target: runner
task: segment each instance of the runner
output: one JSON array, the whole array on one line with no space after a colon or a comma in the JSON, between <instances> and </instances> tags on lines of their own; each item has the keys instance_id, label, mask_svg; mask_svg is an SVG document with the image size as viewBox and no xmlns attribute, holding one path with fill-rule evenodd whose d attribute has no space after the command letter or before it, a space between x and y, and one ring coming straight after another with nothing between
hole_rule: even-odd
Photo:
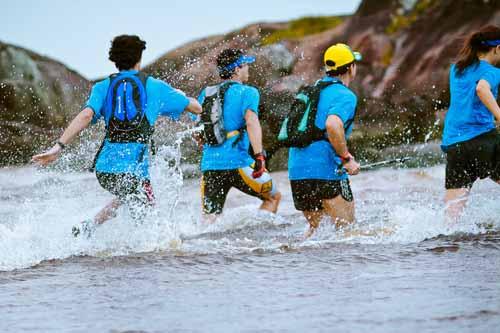
<instances>
[{"instance_id":1,"label":"runner","mask_svg":"<svg viewBox=\"0 0 500 333\"><path fill-rule=\"evenodd\" d=\"M255 61L254 57L244 55L243 51L235 49L224 49L217 58L217 66L222 82L216 86L204 88L199 97L199 101L203 106L203 113L201 119L204 124L204 141L201 165L202 177L201 183L202 201L204 217L207 222L213 222L216 216L222 213L228 192L234 187L245 193L263 200L259 208L276 214L281 196L269 174L266 170L266 159L262 144L262 131L258 117L259 93L257 89L244 84L249 78L249 64ZM249 153L249 147L250 143L254 153L254 160ZM220 118L219 122L213 120Z\"/></svg>"},{"instance_id":2,"label":"runner","mask_svg":"<svg viewBox=\"0 0 500 333\"><path fill-rule=\"evenodd\" d=\"M105 139L95 158L94 165L98 181L102 187L116 197L96 215L94 219L84 221L74 227L72 232L75 237L82 233L90 237L96 226L105 222L116 215L117 208L124 203L128 204L136 218L140 218L145 207L154 205L154 196L150 181L149 168L149 158L152 134L158 116L167 116L176 120L184 110L197 114L201 113L201 107L195 99L186 97L184 93L173 88L167 83L149 76L140 71L142 53L147 44L137 36L121 35L113 39L109 53L109 59L114 62L119 72L111 75L93 86L90 96L84 108L73 120L53 147L45 153L33 156L32 160L43 167L56 160L67 145L83 130L91 124L103 119L106 125Z\"/></svg>"},{"instance_id":3,"label":"runner","mask_svg":"<svg viewBox=\"0 0 500 333\"><path fill-rule=\"evenodd\" d=\"M316 116L313 120L317 133L318 129L321 135L310 144L304 148L294 147L290 148L288 166L295 209L302 211L308 222L310 227L305 236L309 237L319 225L321 219L325 214L331 217L333 222L340 227L354 222L354 201L349 181L348 175L358 175L360 166L349 152L346 142L352 131L357 101L357 97L348 87L356 75L356 61L361 60L361 55L357 52L353 52L349 46L339 43L328 48L324 55L324 63L327 75L316 83L319 99Z\"/></svg>"},{"instance_id":4,"label":"runner","mask_svg":"<svg viewBox=\"0 0 500 333\"><path fill-rule=\"evenodd\" d=\"M465 42L459 54L457 62L451 66L449 79L451 100L449 109L446 115L442 143L443 150L446 154L446 175L445 184L446 192L445 199L447 220L451 223L455 223L461 215L465 207L471 187L476 180L489 177L500 184L500 136L495 125L495 119L500 122L500 108L496 101L500 80L500 28L496 26L486 26L470 35Z\"/></svg>"}]
</instances>

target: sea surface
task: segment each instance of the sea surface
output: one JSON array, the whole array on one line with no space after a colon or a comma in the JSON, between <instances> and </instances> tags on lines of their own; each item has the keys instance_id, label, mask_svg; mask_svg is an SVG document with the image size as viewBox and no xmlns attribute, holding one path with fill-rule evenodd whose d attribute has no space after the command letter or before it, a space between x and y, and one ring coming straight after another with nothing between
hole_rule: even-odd
<instances>
[{"instance_id":1,"label":"sea surface","mask_svg":"<svg viewBox=\"0 0 500 333\"><path fill-rule=\"evenodd\" d=\"M37 169L33 167L0 169L0 332L380 332L500 332L500 186L489 180L477 181L464 216L456 225L446 225L443 219L444 169L443 165L417 169L383 169L365 172L350 179L356 203L357 224L351 228L338 231L325 220L313 238L304 241L305 219L294 209L286 172L273 173L284 198L276 216L258 211L259 201L232 189L223 216L213 226L200 223L199 180L182 180L181 169L172 167L171 160L158 158L153 168L153 179L158 205L142 223L134 222L126 208L121 209L117 217L98 229L92 239L72 238L71 226L96 214L112 197L98 186L94 175L87 173Z\"/></svg>"}]
</instances>

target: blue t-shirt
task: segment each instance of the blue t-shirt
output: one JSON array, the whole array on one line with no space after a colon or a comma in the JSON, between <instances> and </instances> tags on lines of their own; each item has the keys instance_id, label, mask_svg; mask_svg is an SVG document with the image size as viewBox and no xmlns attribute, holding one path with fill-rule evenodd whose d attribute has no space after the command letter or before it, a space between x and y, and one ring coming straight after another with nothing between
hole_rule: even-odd
<instances>
[{"instance_id":1,"label":"blue t-shirt","mask_svg":"<svg viewBox=\"0 0 500 333\"><path fill-rule=\"evenodd\" d=\"M341 165L341 159L336 153L333 147L329 141L324 140L317 141L304 148L289 148L289 154L288 167L290 180L318 179L323 180L340 180L348 178L345 171L337 172ZM346 139L351 135L357 102L357 97L350 89L342 84L333 84L321 90L315 124L318 128L325 129L328 116L335 115L339 117L344 124L345 134ZM340 80L329 77L325 77L320 81L334 81L338 82Z\"/></svg>"},{"instance_id":2,"label":"blue t-shirt","mask_svg":"<svg viewBox=\"0 0 500 333\"><path fill-rule=\"evenodd\" d=\"M456 143L466 141L492 130L495 128L494 116L481 101L477 95L476 90L477 83L482 79L488 82L491 88L493 95L497 98L500 79L500 69L492 65L485 61L481 60L477 65L468 66L462 74L457 75L454 63L451 67L449 79L451 100L449 109L446 115L442 140L442 145L443 149Z\"/></svg>"},{"instance_id":3,"label":"blue t-shirt","mask_svg":"<svg viewBox=\"0 0 500 333\"><path fill-rule=\"evenodd\" d=\"M96 165L96 171L110 173L130 173L140 178L149 179L149 153L147 145L139 143L112 143L106 140L97 160ZM189 101L183 92L173 88L168 84L163 81L148 76L146 83L146 94L147 98L145 114L147 119L151 126L154 126L158 116L167 116L175 120L177 120L182 112L188 105ZM85 106L91 108L94 112L94 117L92 123L96 123L100 119L105 119L104 110L105 101L110 83L110 79L108 78L96 83L93 87L89 98ZM123 71L120 73L137 73L137 71Z\"/></svg>"},{"instance_id":4,"label":"blue t-shirt","mask_svg":"<svg viewBox=\"0 0 500 333\"><path fill-rule=\"evenodd\" d=\"M250 145L246 129L245 114L248 109L258 114L258 110L260 95L256 88L236 82L237 83L229 87L225 94L223 108L223 116L225 131L230 132L235 130L239 130L242 137L236 136L229 138L222 144L218 146L214 146L204 145L201 164L201 171L216 170L229 170L241 168L252 164L253 160L249 154L248 150ZM205 98L205 88L199 96L198 100L202 105ZM238 140L236 145L233 143Z\"/></svg>"}]
</instances>

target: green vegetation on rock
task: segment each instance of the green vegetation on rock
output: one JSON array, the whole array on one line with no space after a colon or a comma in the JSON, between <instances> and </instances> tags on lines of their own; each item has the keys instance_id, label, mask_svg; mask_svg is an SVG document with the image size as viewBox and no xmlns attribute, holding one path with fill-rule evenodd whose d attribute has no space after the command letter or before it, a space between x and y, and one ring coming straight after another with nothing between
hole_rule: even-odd
<instances>
[{"instance_id":1,"label":"green vegetation on rock","mask_svg":"<svg viewBox=\"0 0 500 333\"><path fill-rule=\"evenodd\" d=\"M390 24L386 29L386 33L390 34L394 34L408 27L412 24L426 11L435 4L439 2L435 0L418 0L415 4L413 8L408 12L394 15ZM398 11L404 11L402 7Z\"/></svg>"},{"instance_id":2,"label":"green vegetation on rock","mask_svg":"<svg viewBox=\"0 0 500 333\"><path fill-rule=\"evenodd\" d=\"M389 66L392 62L394 54L394 49L392 45L389 45L389 46L385 51L382 56L381 62L385 67Z\"/></svg>"},{"instance_id":3,"label":"green vegetation on rock","mask_svg":"<svg viewBox=\"0 0 500 333\"><path fill-rule=\"evenodd\" d=\"M306 17L291 21L286 29L279 30L272 32L262 39L262 45L268 45L276 43L286 39L292 40L301 38L305 36L322 32L333 28L343 22L344 18L337 16L327 16L325 17Z\"/></svg>"}]
</instances>

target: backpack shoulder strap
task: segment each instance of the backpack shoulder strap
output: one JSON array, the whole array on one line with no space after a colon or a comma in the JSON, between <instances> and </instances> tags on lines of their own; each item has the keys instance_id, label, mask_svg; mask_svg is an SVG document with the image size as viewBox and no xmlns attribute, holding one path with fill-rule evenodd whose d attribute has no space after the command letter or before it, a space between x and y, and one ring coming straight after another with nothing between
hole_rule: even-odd
<instances>
[{"instance_id":1,"label":"backpack shoulder strap","mask_svg":"<svg viewBox=\"0 0 500 333\"><path fill-rule=\"evenodd\" d=\"M321 90L333 84L343 84L340 80L336 80L334 81L319 81L317 84ZM352 118L348 119L344 124L344 129L346 130L351 126L354 121L356 113L356 111Z\"/></svg>"},{"instance_id":2,"label":"backpack shoulder strap","mask_svg":"<svg viewBox=\"0 0 500 333\"><path fill-rule=\"evenodd\" d=\"M147 80L149 77L149 75L143 72L138 72L136 75L139 80L140 84L141 82L142 87L141 87L136 83L139 90L139 97L142 109L145 111L147 103L148 98L147 97Z\"/></svg>"},{"instance_id":3,"label":"backpack shoulder strap","mask_svg":"<svg viewBox=\"0 0 500 333\"><path fill-rule=\"evenodd\" d=\"M224 82L219 85L218 88L219 97L221 98L221 106L223 103L223 99L224 101L225 94L229 89L232 86L238 83L234 82Z\"/></svg>"},{"instance_id":4,"label":"backpack shoulder strap","mask_svg":"<svg viewBox=\"0 0 500 333\"><path fill-rule=\"evenodd\" d=\"M145 88L146 86L146 84L148 77L149 79L149 75L143 72L140 72L140 71L136 74L139 79L144 86Z\"/></svg>"},{"instance_id":5,"label":"backpack shoulder strap","mask_svg":"<svg viewBox=\"0 0 500 333\"><path fill-rule=\"evenodd\" d=\"M331 85L335 84L339 84L343 85L342 81L338 80L334 80L336 81L319 81L314 85L320 88L320 90L321 90Z\"/></svg>"},{"instance_id":6,"label":"backpack shoulder strap","mask_svg":"<svg viewBox=\"0 0 500 333\"><path fill-rule=\"evenodd\" d=\"M234 82L224 82L218 86L218 97L220 100L220 106L222 111L224 106L225 96L226 92L228 91L230 87L238 83Z\"/></svg>"}]
</instances>

